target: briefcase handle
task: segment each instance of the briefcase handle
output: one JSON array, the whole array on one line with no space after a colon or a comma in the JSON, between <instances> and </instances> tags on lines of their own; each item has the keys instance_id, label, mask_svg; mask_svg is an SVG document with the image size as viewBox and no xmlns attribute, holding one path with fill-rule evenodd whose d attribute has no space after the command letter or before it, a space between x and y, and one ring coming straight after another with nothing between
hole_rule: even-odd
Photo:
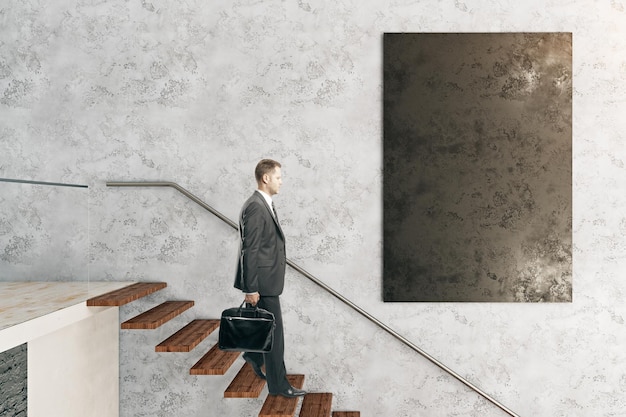
<instances>
[{"instance_id":1,"label":"briefcase handle","mask_svg":"<svg viewBox=\"0 0 626 417\"><path fill-rule=\"evenodd\" d=\"M251 304L244 301L241 306L240 306L238 311L239 315L243 314L244 310L248 312L252 312L255 314L255 318L259 316L261 312L266 313L267 313L267 311L263 309L261 309L258 305L258 303L254 306Z\"/></svg>"}]
</instances>

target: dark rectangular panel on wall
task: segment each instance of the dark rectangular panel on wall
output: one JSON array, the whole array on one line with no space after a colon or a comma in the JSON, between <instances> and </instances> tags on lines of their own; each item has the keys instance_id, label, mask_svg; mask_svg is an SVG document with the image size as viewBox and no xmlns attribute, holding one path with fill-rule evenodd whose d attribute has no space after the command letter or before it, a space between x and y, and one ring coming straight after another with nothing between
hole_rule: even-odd
<instances>
[{"instance_id":1,"label":"dark rectangular panel on wall","mask_svg":"<svg viewBox=\"0 0 626 417\"><path fill-rule=\"evenodd\" d=\"M384 37L383 158L384 219L383 224L383 299L392 302L572 302L572 33L386 33Z\"/></svg>"}]
</instances>

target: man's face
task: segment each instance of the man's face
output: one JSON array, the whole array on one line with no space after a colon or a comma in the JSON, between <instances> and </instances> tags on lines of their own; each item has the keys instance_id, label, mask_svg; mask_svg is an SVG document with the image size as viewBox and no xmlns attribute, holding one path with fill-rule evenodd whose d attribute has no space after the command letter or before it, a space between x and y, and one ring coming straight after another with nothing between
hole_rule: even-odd
<instances>
[{"instance_id":1,"label":"man's face","mask_svg":"<svg viewBox=\"0 0 626 417\"><path fill-rule=\"evenodd\" d=\"M282 185L281 168L276 166L270 174L266 174L268 178L267 181L267 186L270 196L272 196L279 193L280 186Z\"/></svg>"}]
</instances>

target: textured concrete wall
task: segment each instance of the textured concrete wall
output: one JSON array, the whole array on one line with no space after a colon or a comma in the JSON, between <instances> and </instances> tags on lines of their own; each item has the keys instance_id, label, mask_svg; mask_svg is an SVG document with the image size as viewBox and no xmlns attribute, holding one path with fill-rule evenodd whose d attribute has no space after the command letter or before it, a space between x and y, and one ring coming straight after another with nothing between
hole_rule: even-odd
<instances>
[{"instance_id":1,"label":"textured concrete wall","mask_svg":"<svg viewBox=\"0 0 626 417\"><path fill-rule=\"evenodd\" d=\"M7 351L0 353L0 416L5 417L27 417L27 345L23 344Z\"/></svg>"},{"instance_id":2,"label":"textured concrete wall","mask_svg":"<svg viewBox=\"0 0 626 417\"><path fill-rule=\"evenodd\" d=\"M626 15L623 2L487 1L476 4L453 0L204 2L64 0L51 3L11 0L0 8L0 176L90 184L90 274L92 280L162 280L170 283L166 292L121 309L123 319L166 298L194 298L198 304L182 318L215 316L241 299L232 286L237 247L236 233L170 189L108 189L104 180L175 180L233 219L253 188L252 171L257 159L268 155L284 163L284 186L276 202L287 237L288 256L523 416L575 416L620 415L626 407L626 352L624 260L625 239L624 120ZM381 134L382 32L559 31L573 32L574 137L573 304L386 304L382 302L381 269L382 198ZM306 373L306 388L335 392L335 409L361 409L364 416L500 416L501 412L290 270L284 300L289 371ZM188 369L208 349L215 336L189 354L155 354L153 348L182 323L180 319L153 332L121 332L121 416L256 416L261 400L226 400L221 397L229 378L188 376Z\"/></svg>"}]
</instances>

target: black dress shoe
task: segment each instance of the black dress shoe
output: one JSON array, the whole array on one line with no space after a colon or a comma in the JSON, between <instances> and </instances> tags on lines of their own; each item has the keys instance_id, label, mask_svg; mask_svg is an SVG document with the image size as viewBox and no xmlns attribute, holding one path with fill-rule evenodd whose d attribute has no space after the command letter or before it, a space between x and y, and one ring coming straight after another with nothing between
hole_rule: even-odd
<instances>
[{"instance_id":1,"label":"black dress shoe","mask_svg":"<svg viewBox=\"0 0 626 417\"><path fill-rule=\"evenodd\" d=\"M243 356L244 360L251 366L255 374L260 378L264 380L266 380L266 376L265 375L258 364L255 362L251 360L244 355Z\"/></svg>"},{"instance_id":2,"label":"black dress shoe","mask_svg":"<svg viewBox=\"0 0 626 417\"><path fill-rule=\"evenodd\" d=\"M278 395L289 398L294 398L303 396L307 394L307 392L293 387L291 387L286 390L281 392L274 393L270 393L270 395Z\"/></svg>"}]
</instances>

